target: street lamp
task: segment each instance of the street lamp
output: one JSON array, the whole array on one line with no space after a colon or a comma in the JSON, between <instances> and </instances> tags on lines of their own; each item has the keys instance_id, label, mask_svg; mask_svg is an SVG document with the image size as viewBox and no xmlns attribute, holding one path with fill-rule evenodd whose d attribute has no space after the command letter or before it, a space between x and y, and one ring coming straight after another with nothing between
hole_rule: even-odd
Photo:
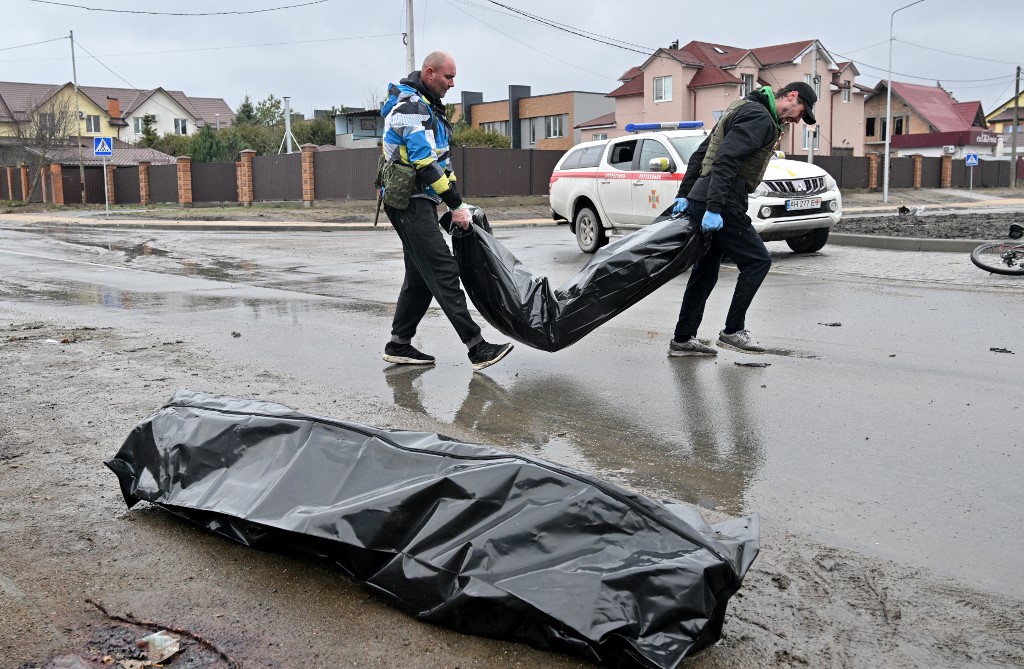
<instances>
[{"instance_id":1,"label":"street lamp","mask_svg":"<svg viewBox=\"0 0 1024 669\"><path fill-rule=\"evenodd\" d=\"M887 114L886 118L885 135L883 203L888 203L889 174L890 152L891 122L892 66L893 21L896 13L924 1L925 0L916 0L916 1L892 11L890 22L889 51L889 64L887 86Z\"/></svg>"}]
</instances>

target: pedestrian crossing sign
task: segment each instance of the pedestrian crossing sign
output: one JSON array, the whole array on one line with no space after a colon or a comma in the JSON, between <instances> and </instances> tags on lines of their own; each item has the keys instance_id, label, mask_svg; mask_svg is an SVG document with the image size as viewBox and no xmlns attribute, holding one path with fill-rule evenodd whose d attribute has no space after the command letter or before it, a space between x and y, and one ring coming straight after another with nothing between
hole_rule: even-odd
<instances>
[{"instance_id":1,"label":"pedestrian crossing sign","mask_svg":"<svg viewBox=\"0 0 1024 669\"><path fill-rule=\"evenodd\" d=\"M978 154L974 153L967 153L965 156L965 162L966 166L978 166L979 163Z\"/></svg>"},{"instance_id":2,"label":"pedestrian crossing sign","mask_svg":"<svg viewBox=\"0 0 1024 669\"><path fill-rule=\"evenodd\" d=\"M94 137L94 156L112 156L112 138L108 137Z\"/></svg>"}]
</instances>

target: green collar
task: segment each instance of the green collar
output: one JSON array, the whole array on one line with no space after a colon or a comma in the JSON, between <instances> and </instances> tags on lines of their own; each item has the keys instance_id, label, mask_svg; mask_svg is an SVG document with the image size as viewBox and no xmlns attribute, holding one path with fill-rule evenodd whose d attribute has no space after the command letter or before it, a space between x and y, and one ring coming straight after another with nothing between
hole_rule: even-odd
<instances>
[{"instance_id":1,"label":"green collar","mask_svg":"<svg viewBox=\"0 0 1024 669\"><path fill-rule=\"evenodd\" d=\"M775 96L770 86L765 86L760 89L766 96L768 100L768 107L773 119L781 131L782 127L779 121L776 106Z\"/></svg>"}]
</instances>

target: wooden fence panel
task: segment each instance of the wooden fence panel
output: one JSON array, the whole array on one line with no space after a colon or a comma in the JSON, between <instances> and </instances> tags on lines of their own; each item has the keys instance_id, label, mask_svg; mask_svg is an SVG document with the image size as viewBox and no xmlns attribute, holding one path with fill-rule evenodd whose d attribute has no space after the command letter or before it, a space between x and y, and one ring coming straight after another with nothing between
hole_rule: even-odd
<instances>
[{"instance_id":1,"label":"wooden fence panel","mask_svg":"<svg viewBox=\"0 0 1024 669\"><path fill-rule=\"evenodd\" d=\"M238 202L237 181L237 171L235 163L193 163L191 165L192 198L194 202Z\"/></svg>"},{"instance_id":2,"label":"wooden fence panel","mask_svg":"<svg viewBox=\"0 0 1024 669\"><path fill-rule=\"evenodd\" d=\"M279 201L302 200L301 165L301 158L299 153L263 156L255 156L253 160L253 189L255 201Z\"/></svg>"}]
</instances>

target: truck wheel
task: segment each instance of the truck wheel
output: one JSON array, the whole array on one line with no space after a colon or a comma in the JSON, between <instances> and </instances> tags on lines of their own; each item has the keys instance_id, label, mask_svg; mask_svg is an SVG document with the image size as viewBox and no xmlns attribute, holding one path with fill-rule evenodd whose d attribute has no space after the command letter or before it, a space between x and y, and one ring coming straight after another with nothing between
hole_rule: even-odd
<instances>
[{"instance_id":1,"label":"truck wheel","mask_svg":"<svg viewBox=\"0 0 1024 669\"><path fill-rule=\"evenodd\" d=\"M829 233L829 228L818 228L810 231L806 234L798 237L790 238L786 240L789 247L796 253L811 253L819 251L826 244Z\"/></svg>"},{"instance_id":2,"label":"truck wheel","mask_svg":"<svg viewBox=\"0 0 1024 669\"><path fill-rule=\"evenodd\" d=\"M579 248L586 253L593 253L606 244L608 240L597 214L591 208L581 208L578 212L575 219L575 232Z\"/></svg>"}]
</instances>

